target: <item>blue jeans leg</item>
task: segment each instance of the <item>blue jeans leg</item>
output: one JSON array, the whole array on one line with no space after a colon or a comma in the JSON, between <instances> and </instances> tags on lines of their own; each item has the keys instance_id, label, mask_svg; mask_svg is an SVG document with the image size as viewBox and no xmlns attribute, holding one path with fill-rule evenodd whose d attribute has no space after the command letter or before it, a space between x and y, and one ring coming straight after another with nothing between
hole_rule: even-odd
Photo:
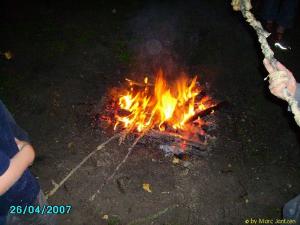
<instances>
[{"instance_id":1,"label":"blue jeans leg","mask_svg":"<svg viewBox=\"0 0 300 225\"><path fill-rule=\"evenodd\" d=\"M300 195L298 195L298 196L291 200L287 203L285 205L283 209L283 218L286 219L296 220L296 224L294 225L300 225Z\"/></svg>"},{"instance_id":2,"label":"blue jeans leg","mask_svg":"<svg viewBox=\"0 0 300 225\"><path fill-rule=\"evenodd\" d=\"M5 225L6 223L6 216L0 216L0 225Z\"/></svg>"},{"instance_id":3,"label":"blue jeans leg","mask_svg":"<svg viewBox=\"0 0 300 225\"><path fill-rule=\"evenodd\" d=\"M9 214L7 218L7 224L5 225L55 225L57 224L56 220L56 216L53 214L47 214L43 215L39 214L35 214L15 215L11 215ZM41 190L39 194L38 194L36 202L31 205L34 206L38 206L42 209L44 205L48 205L48 203L42 191Z\"/></svg>"}]
</instances>

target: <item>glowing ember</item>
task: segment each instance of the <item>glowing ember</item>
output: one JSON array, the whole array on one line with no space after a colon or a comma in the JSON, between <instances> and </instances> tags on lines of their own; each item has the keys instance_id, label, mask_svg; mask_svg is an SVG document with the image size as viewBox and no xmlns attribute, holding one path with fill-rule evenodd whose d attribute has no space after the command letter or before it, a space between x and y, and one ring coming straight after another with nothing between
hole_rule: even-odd
<instances>
[{"instance_id":1,"label":"glowing ember","mask_svg":"<svg viewBox=\"0 0 300 225\"><path fill-rule=\"evenodd\" d=\"M165 130L166 128L176 130L187 130L191 128L188 124L192 118L196 116L195 120L199 127L203 124L197 116L200 112L211 106L210 97L199 98L198 96L202 92L197 82L197 76L190 80L184 75L179 79L175 81L175 85L170 86L164 78L162 70L159 70L156 76L156 79L154 85L149 84L148 77L144 78L143 84L127 79L129 86L125 94L118 95L118 102L120 110L115 115L116 120L115 129L118 127L124 128L130 131L135 131L142 132L153 128L157 128L161 131ZM120 115L125 113L127 115Z\"/></svg>"}]
</instances>

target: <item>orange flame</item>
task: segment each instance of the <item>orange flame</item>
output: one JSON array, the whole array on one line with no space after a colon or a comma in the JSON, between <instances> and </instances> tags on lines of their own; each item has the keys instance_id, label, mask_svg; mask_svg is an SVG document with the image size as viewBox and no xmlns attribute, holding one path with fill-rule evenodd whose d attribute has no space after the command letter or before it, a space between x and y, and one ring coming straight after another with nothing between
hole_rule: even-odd
<instances>
[{"instance_id":1,"label":"orange flame","mask_svg":"<svg viewBox=\"0 0 300 225\"><path fill-rule=\"evenodd\" d=\"M120 126L131 131L136 130L140 132L156 127L162 131L169 127L176 130L181 130L188 129L186 125L187 121L199 111L206 109L209 105L206 104L209 97L202 98L196 102L196 98L199 94L201 90L197 85L197 77L194 77L191 82L185 75L176 81L176 85L169 87L164 77L162 70L159 70L153 87L149 82L147 77L144 78L144 84L140 84L136 82L126 79L129 83L129 90L123 95L119 96L119 105L120 109L125 111L128 115L122 116L116 113L116 120L115 129ZM134 88L139 85L140 91Z\"/></svg>"}]
</instances>

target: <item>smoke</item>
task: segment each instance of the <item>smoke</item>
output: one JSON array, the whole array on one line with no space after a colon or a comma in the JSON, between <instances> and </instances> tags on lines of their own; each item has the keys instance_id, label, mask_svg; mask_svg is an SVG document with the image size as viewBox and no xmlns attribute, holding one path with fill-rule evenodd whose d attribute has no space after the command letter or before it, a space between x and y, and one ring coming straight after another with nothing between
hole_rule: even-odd
<instances>
[{"instance_id":1,"label":"smoke","mask_svg":"<svg viewBox=\"0 0 300 225\"><path fill-rule=\"evenodd\" d=\"M169 79L177 78L181 72L185 72L193 76L194 74L201 75L201 79L206 77L201 72L200 65L208 65L213 63L214 65L224 57L222 47L224 36L228 28L228 20L224 20L224 17L228 17L227 7L219 7L227 4L217 0L211 1L194 0L176 1L164 0L166 1L149 1L150 3L144 5L143 9L139 10L135 17L130 20L128 30L130 39L129 46L134 59L130 71L140 76L146 74L154 74L158 69L162 68L168 80Z\"/></svg>"},{"instance_id":2,"label":"smoke","mask_svg":"<svg viewBox=\"0 0 300 225\"><path fill-rule=\"evenodd\" d=\"M139 74L153 74L160 68L162 69L167 77L171 77L179 71L179 59L175 49L175 45L179 33L179 19L182 14L178 9L174 2L173 3L167 2L158 2L154 3L151 3L145 6L130 22L129 26L132 37L129 45L134 57L133 72Z\"/></svg>"}]
</instances>

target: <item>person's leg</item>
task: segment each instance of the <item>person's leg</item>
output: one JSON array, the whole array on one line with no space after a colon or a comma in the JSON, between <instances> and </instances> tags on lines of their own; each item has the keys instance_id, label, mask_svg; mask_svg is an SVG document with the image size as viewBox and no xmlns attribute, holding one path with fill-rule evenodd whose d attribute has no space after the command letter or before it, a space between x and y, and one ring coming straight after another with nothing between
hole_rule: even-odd
<instances>
[{"instance_id":1,"label":"person's leg","mask_svg":"<svg viewBox=\"0 0 300 225\"><path fill-rule=\"evenodd\" d=\"M280 0L263 0L262 5L261 12L260 12L262 20L263 20L263 25L266 30L271 33L273 32L274 22L276 19L278 12L279 8Z\"/></svg>"},{"instance_id":2,"label":"person's leg","mask_svg":"<svg viewBox=\"0 0 300 225\"><path fill-rule=\"evenodd\" d=\"M6 225L6 216L0 216L0 225Z\"/></svg>"},{"instance_id":3,"label":"person's leg","mask_svg":"<svg viewBox=\"0 0 300 225\"><path fill-rule=\"evenodd\" d=\"M12 130L13 134L20 140L27 141L29 142L29 137L27 133L23 129L18 126L15 120L7 108L1 100L0 101L0 107L2 108L2 112L4 117L2 118L5 118L9 125Z\"/></svg>"},{"instance_id":4,"label":"person's leg","mask_svg":"<svg viewBox=\"0 0 300 225\"><path fill-rule=\"evenodd\" d=\"M24 224L22 222L22 218L20 216L16 214L17 215L8 215L6 221L6 225L20 225Z\"/></svg>"},{"instance_id":5,"label":"person's leg","mask_svg":"<svg viewBox=\"0 0 300 225\"><path fill-rule=\"evenodd\" d=\"M281 4L280 8L276 21L278 25L278 27L277 31L284 33L285 29L290 28L293 26L294 19L296 15L296 11L298 4L298 0L283 0Z\"/></svg>"},{"instance_id":6,"label":"person's leg","mask_svg":"<svg viewBox=\"0 0 300 225\"><path fill-rule=\"evenodd\" d=\"M264 0L262 6L261 16L262 18L265 22L270 21L275 21L276 18L278 13L280 2L280 0Z\"/></svg>"},{"instance_id":7,"label":"person's leg","mask_svg":"<svg viewBox=\"0 0 300 225\"><path fill-rule=\"evenodd\" d=\"M43 215L38 213L30 214L27 213L26 215L8 215L7 218L7 224L5 225L33 225L31 224L38 225L56 225L56 215L52 214L45 214ZM39 206L41 210L43 206L48 205L48 203L42 191L40 191L37 197L36 202L31 205L34 206Z\"/></svg>"},{"instance_id":8,"label":"person's leg","mask_svg":"<svg viewBox=\"0 0 300 225\"><path fill-rule=\"evenodd\" d=\"M298 195L298 196L291 200L287 203L285 205L283 209L283 218L286 219L296 220L296 224L294 225L300 225L300 195Z\"/></svg>"},{"instance_id":9,"label":"person's leg","mask_svg":"<svg viewBox=\"0 0 300 225\"><path fill-rule=\"evenodd\" d=\"M43 214L45 215L39 214L35 214L31 217L29 217L28 221L31 224L48 225L56 225L56 215L52 214ZM39 206L42 210L43 206L49 205L41 189L37 197L36 201L34 205L37 206Z\"/></svg>"},{"instance_id":10,"label":"person's leg","mask_svg":"<svg viewBox=\"0 0 300 225\"><path fill-rule=\"evenodd\" d=\"M293 24L294 19L296 15L296 11L298 3L298 0L283 0L280 6L280 9L278 15L276 19L277 27L276 31L273 36L273 40L275 44L275 48L276 47L282 50L286 50L291 49L291 47L288 42L288 41L285 36L285 32L287 28L291 28Z\"/></svg>"}]
</instances>

